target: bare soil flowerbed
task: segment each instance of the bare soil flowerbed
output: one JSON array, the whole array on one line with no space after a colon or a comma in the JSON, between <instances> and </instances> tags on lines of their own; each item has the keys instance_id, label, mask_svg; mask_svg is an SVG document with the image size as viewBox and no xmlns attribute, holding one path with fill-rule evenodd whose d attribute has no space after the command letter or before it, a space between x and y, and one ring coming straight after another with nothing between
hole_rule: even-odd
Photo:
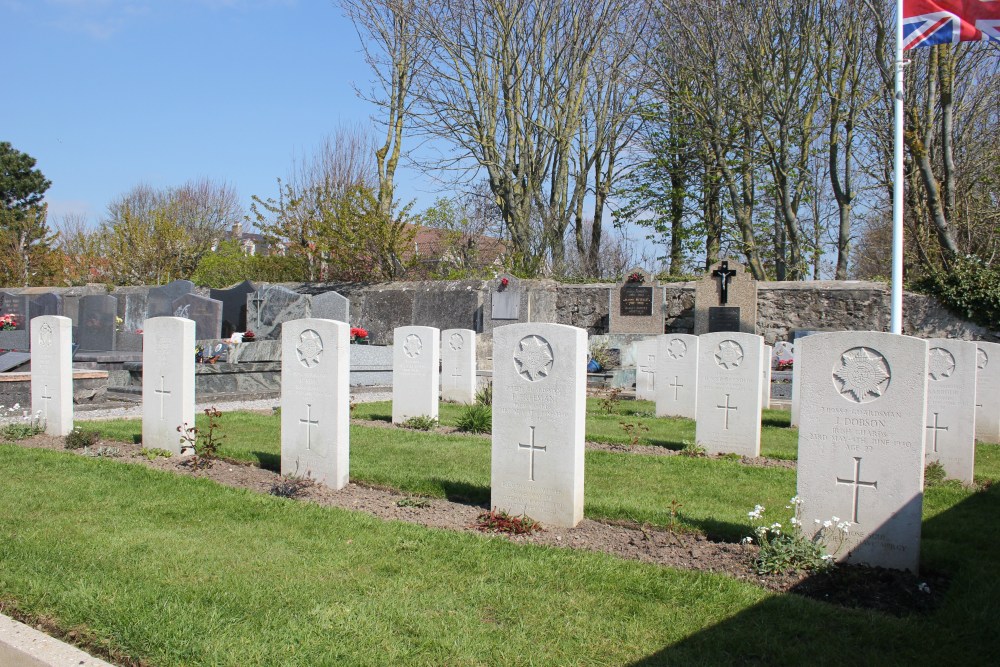
<instances>
[{"instance_id":1,"label":"bare soil flowerbed","mask_svg":"<svg viewBox=\"0 0 1000 667\"><path fill-rule=\"evenodd\" d=\"M499 535L494 539L507 539L515 542L602 552L625 559L658 564L682 569L724 574L778 592L795 593L842 606L872 609L896 615L929 612L938 606L947 587L947 576L931 573L916 575L877 568L839 567L829 572L816 574L790 572L779 575L759 575L750 564L756 547L709 540L705 535L673 531L625 522L584 520L574 529L543 526L541 531L516 536ZM476 532L477 517L489 507L426 497L412 503L412 495L370 485L352 483L338 492L319 485L307 485L298 490L296 500L368 513L383 519L404 521L432 528ZM240 462L217 459L210 468L191 468L176 457L148 459L137 444L103 441L98 446L117 448L122 455L113 459L178 474L210 479L220 484L266 494L284 478L272 471ZM40 435L16 443L21 446L84 453L80 450L66 450L63 438ZM795 462L767 459L742 461L748 465L791 464ZM595 447L618 451L608 444ZM656 451L664 448L642 447Z\"/></svg>"}]
</instances>

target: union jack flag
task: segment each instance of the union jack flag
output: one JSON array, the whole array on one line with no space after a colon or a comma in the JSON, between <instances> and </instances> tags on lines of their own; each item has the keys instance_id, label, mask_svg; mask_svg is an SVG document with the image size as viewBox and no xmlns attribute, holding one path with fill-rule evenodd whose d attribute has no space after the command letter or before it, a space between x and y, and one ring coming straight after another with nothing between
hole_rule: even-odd
<instances>
[{"instance_id":1,"label":"union jack flag","mask_svg":"<svg viewBox=\"0 0 1000 667\"><path fill-rule=\"evenodd\" d=\"M903 0L903 49L971 41L1000 40L1000 0Z\"/></svg>"}]
</instances>

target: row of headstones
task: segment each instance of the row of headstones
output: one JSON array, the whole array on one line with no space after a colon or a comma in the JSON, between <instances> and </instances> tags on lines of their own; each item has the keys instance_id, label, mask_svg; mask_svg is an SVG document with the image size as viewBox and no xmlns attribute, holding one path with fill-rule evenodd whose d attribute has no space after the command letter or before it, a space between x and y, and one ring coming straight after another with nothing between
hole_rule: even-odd
<instances>
[{"instance_id":1,"label":"row of headstones","mask_svg":"<svg viewBox=\"0 0 1000 667\"><path fill-rule=\"evenodd\" d=\"M874 332L817 334L802 341L801 356L809 361L800 372L802 408L798 460L798 494L804 501L802 519L807 533L815 523L839 514L854 524L840 559L916 571L918 563L925 446L929 365L942 379L955 374L968 359L928 362L928 341ZM497 509L529 516L555 526L576 526L583 514L587 332L558 324L526 323L500 327L495 331L491 505ZM340 489L348 480L349 358L349 324L329 320L304 319L285 323L282 336L282 473L311 477ZM177 427L194 422L193 321L165 316L148 320L143 372L143 442L147 446L182 452ZM472 348L474 339L447 336L441 349L439 332L431 327L405 327L395 331L393 419L436 414L439 350ZM32 376L33 411L38 406L52 420L53 391L60 391L64 404L72 405L67 319L39 318L31 324L39 348L63 350L46 356L52 364L39 364ZM762 344L728 334L726 340L701 337L697 358L709 354L696 377L707 384L723 384L709 375L738 370L746 362L759 383ZM433 401L403 409L403 398L435 397ZM715 407L729 415L732 401ZM689 344L683 357L696 351Z\"/></svg>"},{"instance_id":2,"label":"row of headstones","mask_svg":"<svg viewBox=\"0 0 1000 667\"><path fill-rule=\"evenodd\" d=\"M349 300L333 291L312 296L299 294L281 286L269 285L258 288L248 281L224 290L211 289L209 298L194 293L195 283L185 280L178 280L161 287L150 288L142 317L134 322L126 309L125 331L132 333L143 328L143 322L148 319L163 316L183 317L194 321L196 341L228 337L235 331L246 331L249 323L259 339L277 338L283 322L306 317L314 317L349 322ZM80 298L75 325L78 348L84 351L110 351L114 349L117 324L118 299L110 295L87 295ZM18 329L26 331L29 320L42 315L64 315L63 297L52 292L36 296L0 292L0 312L14 314ZM27 350L27 339L9 346Z\"/></svg>"}]
</instances>

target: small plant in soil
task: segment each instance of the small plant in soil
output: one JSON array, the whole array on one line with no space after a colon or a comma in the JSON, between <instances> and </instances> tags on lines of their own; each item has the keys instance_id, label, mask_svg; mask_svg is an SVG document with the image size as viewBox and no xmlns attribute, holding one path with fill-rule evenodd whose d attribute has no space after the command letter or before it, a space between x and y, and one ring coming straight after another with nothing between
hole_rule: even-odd
<instances>
[{"instance_id":1,"label":"small plant in soil","mask_svg":"<svg viewBox=\"0 0 1000 667\"><path fill-rule=\"evenodd\" d=\"M103 446L91 449L93 448L85 446L80 453L83 455L98 458L116 458L124 456L120 448L112 446Z\"/></svg>"},{"instance_id":2,"label":"small plant in soil","mask_svg":"<svg viewBox=\"0 0 1000 667\"><path fill-rule=\"evenodd\" d=\"M706 457L706 451L704 447L694 442L688 441L683 441L683 446L681 450L679 450L679 455L695 458Z\"/></svg>"},{"instance_id":3,"label":"small plant in soil","mask_svg":"<svg viewBox=\"0 0 1000 667\"><path fill-rule=\"evenodd\" d=\"M213 406L204 410L208 420L208 426L202 429L184 424L176 429L182 434L180 441L183 449L185 447L194 449L194 456L181 464L198 470L211 467L214 459L218 458L218 449L226 435L220 433L221 429L220 420L222 413Z\"/></svg>"},{"instance_id":4,"label":"small plant in soil","mask_svg":"<svg viewBox=\"0 0 1000 667\"><path fill-rule=\"evenodd\" d=\"M491 407L487 405L477 404L465 406L457 421L456 426L460 431L472 433L487 433L491 432L492 424L492 416Z\"/></svg>"},{"instance_id":5,"label":"small plant in soil","mask_svg":"<svg viewBox=\"0 0 1000 667\"><path fill-rule=\"evenodd\" d=\"M680 526L679 521L679 509L684 506L676 499L672 499L668 510L669 516L667 527L671 532L677 532Z\"/></svg>"},{"instance_id":6,"label":"small plant in soil","mask_svg":"<svg viewBox=\"0 0 1000 667\"><path fill-rule=\"evenodd\" d=\"M6 410L6 414L0 415L0 438L10 441L22 440L38 434L44 431L45 423L41 416L41 411L31 414L26 410L21 410L20 404L16 403Z\"/></svg>"},{"instance_id":7,"label":"small plant in soil","mask_svg":"<svg viewBox=\"0 0 1000 667\"><path fill-rule=\"evenodd\" d=\"M943 465L939 461L935 461L928 464L925 469L924 476L925 487L931 487L941 485L945 482L946 476L946 472Z\"/></svg>"},{"instance_id":8,"label":"small plant in soil","mask_svg":"<svg viewBox=\"0 0 1000 667\"><path fill-rule=\"evenodd\" d=\"M639 444L640 434L643 432L647 433L651 430L647 426L640 422L623 422L619 422L619 425L624 432L628 440L625 447L634 448Z\"/></svg>"},{"instance_id":9,"label":"small plant in soil","mask_svg":"<svg viewBox=\"0 0 1000 667\"><path fill-rule=\"evenodd\" d=\"M759 550L753 564L759 574L776 574L792 571L822 571L832 567L835 556L845 544L851 522L834 517L825 521L816 520L817 530L811 539L806 537L802 529L801 514L802 500L796 495L785 508L794 511L787 528L778 522L772 522L769 526L763 518L766 509L758 504L748 514L754 535L744 538L742 544L747 545L757 542Z\"/></svg>"},{"instance_id":10,"label":"small plant in soil","mask_svg":"<svg viewBox=\"0 0 1000 667\"><path fill-rule=\"evenodd\" d=\"M92 430L86 430L78 428L74 428L70 433L65 436L65 448L73 450L89 447L96 445L99 440L100 435L98 431Z\"/></svg>"},{"instance_id":11,"label":"small plant in soil","mask_svg":"<svg viewBox=\"0 0 1000 667\"><path fill-rule=\"evenodd\" d=\"M513 516L504 511L494 510L481 513L477 518L475 526L479 531L517 535L528 534L542 530L539 522L525 515Z\"/></svg>"},{"instance_id":12,"label":"small plant in soil","mask_svg":"<svg viewBox=\"0 0 1000 667\"><path fill-rule=\"evenodd\" d=\"M603 412L608 415L612 414L616 409L621 399L621 395L623 391L621 387L614 387L605 391L600 401L600 407Z\"/></svg>"},{"instance_id":13,"label":"small plant in soil","mask_svg":"<svg viewBox=\"0 0 1000 667\"><path fill-rule=\"evenodd\" d=\"M406 507L422 509L428 508L432 505L429 500L423 498L405 497L396 502L397 507L405 508Z\"/></svg>"},{"instance_id":14,"label":"small plant in soil","mask_svg":"<svg viewBox=\"0 0 1000 667\"><path fill-rule=\"evenodd\" d=\"M292 499L298 498L304 494L308 488L314 486L314 481L307 477L286 476L281 478L273 485L269 491L270 494L278 497Z\"/></svg>"},{"instance_id":15,"label":"small plant in soil","mask_svg":"<svg viewBox=\"0 0 1000 667\"><path fill-rule=\"evenodd\" d=\"M492 382L488 382L475 392L475 402L477 405L488 406L492 406L493 396L493 386Z\"/></svg>"},{"instance_id":16,"label":"small plant in soil","mask_svg":"<svg viewBox=\"0 0 1000 667\"><path fill-rule=\"evenodd\" d=\"M438 425L438 419L436 418L425 415L421 415L408 418L407 420L403 421L401 425L406 428L424 431L428 431Z\"/></svg>"},{"instance_id":17,"label":"small plant in soil","mask_svg":"<svg viewBox=\"0 0 1000 667\"><path fill-rule=\"evenodd\" d=\"M160 457L169 458L174 454L171 451L160 448L142 448L140 451L140 455L145 456L150 462Z\"/></svg>"}]
</instances>

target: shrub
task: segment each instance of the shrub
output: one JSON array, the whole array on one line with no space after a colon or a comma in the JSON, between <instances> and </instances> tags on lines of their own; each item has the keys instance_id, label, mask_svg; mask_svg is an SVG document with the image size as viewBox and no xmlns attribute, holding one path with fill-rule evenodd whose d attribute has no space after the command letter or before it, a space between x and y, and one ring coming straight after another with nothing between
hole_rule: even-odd
<instances>
[{"instance_id":1,"label":"shrub","mask_svg":"<svg viewBox=\"0 0 1000 667\"><path fill-rule=\"evenodd\" d=\"M314 485L314 481L310 478L289 476L280 478L279 481L273 484L269 492L272 495L283 498L294 499L304 494L306 490Z\"/></svg>"},{"instance_id":2,"label":"shrub","mask_svg":"<svg viewBox=\"0 0 1000 667\"><path fill-rule=\"evenodd\" d=\"M490 406L492 405L493 397L493 386L492 382L488 382L475 392L475 403L479 405Z\"/></svg>"},{"instance_id":3,"label":"shrub","mask_svg":"<svg viewBox=\"0 0 1000 667\"><path fill-rule=\"evenodd\" d=\"M66 449L81 449L85 447L89 447L95 445L99 440L99 432L94 430L83 430L79 428L74 428L69 434L65 436L65 445Z\"/></svg>"},{"instance_id":4,"label":"shrub","mask_svg":"<svg viewBox=\"0 0 1000 667\"><path fill-rule=\"evenodd\" d=\"M428 431L435 427L438 423L438 419L430 416L422 415L409 418L400 424L406 428L424 431Z\"/></svg>"},{"instance_id":5,"label":"shrub","mask_svg":"<svg viewBox=\"0 0 1000 667\"><path fill-rule=\"evenodd\" d=\"M706 450L703 446L696 444L698 443L684 440L682 449L679 451L679 455L696 458L706 456Z\"/></svg>"},{"instance_id":6,"label":"shrub","mask_svg":"<svg viewBox=\"0 0 1000 667\"><path fill-rule=\"evenodd\" d=\"M460 431L474 433L487 433L491 432L492 424L492 414L491 407L486 405L475 404L466 406L463 410L457 421L457 427Z\"/></svg>"},{"instance_id":7,"label":"shrub","mask_svg":"<svg viewBox=\"0 0 1000 667\"><path fill-rule=\"evenodd\" d=\"M632 448L638 445L640 437L640 433L643 432L649 433L650 429L641 422L624 422L619 422L619 427L623 430L628 440L626 446Z\"/></svg>"},{"instance_id":8,"label":"shrub","mask_svg":"<svg viewBox=\"0 0 1000 667\"><path fill-rule=\"evenodd\" d=\"M218 449L226 435L220 435L221 426L219 419L222 413L213 406L204 410L208 420L208 428L201 429L185 424L176 428L182 434L180 440L182 447L194 448L194 456L185 464L195 468L206 468L211 467L212 461L218 457Z\"/></svg>"},{"instance_id":9,"label":"shrub","mask_svg":"<svg viewBox=\"0 0 1000 667\"><path fill-rule=\"evenodd\" d=\"M27 421L22 421L5 424L0 430L0 439L15 441L23 440L43 432L44 430L44 425L38 417Z\"/></svg>"},{"instance_id":10,"label":"shrub","mask_svg":"<svg viewBox=\"0 0 1000 667\"><path fill-rule=\"evenodd\" d=\"M935 461L928 464L925 469L924 476L925 486L929 487L941 485L945 482L946 476L946 472L942 464L937 461Z\"/></svg>"},{"instance_id":11,"label":"shrub","mask_svg":"<svg viewBox=\"0 0 1000 667\"><path fill-rule=\"evenodd\" d=\"M952 265L948 271L941 270L931 273L913 282L911 288L935 297L952 312L977 324L989 328L994 328L1000 319L1000 269L994 266L988 266L979 258L969 255L952 260Z\"/></svg>"},{"instance_id":12,"label":"shrub","mask_svg":"<svg viewBox=\"0 0 1000 667\"><path fill-rule=\"evenodd\" d=\"M765 507L757 505L748 513L753 531L753 536L744 538L743 544L751 544L755 539L760 548L754 564L759 574L777 574L789 571L817 571L831 567L836 553L842 548L851 525L850 521L842 521L837 517L821 522L817 520L819 528L811 539L804 535L801 524L801 499L796 495L785 508L793 510L793 515L789 520L790 527L785 527L780 522L754 524L763 518ZM832 553L828 553L829 541L834 543Z\"/></svg>"}]
</instances>

